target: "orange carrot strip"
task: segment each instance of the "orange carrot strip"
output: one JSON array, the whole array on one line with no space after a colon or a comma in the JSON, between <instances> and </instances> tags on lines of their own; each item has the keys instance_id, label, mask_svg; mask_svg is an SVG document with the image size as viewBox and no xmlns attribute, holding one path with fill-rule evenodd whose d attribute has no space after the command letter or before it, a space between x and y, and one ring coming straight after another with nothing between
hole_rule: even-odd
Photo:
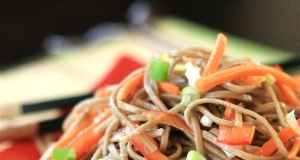
<instances>
[{"instance_id":1,"label":"orange carrot strip","mask_svg":"<svg viewBox=\"0 0 300 160\"><path fill-rule=\"evenodd\" d=\"M82 121L79 125L72 130L65 136L64 136L56 142L55 147L56 148L64 148L78 133L86 128L93 122L94 118L98 116L98 111L95 109L93 109L93 111L92 109L86 119Z\"/></svg>"},{"instance_id":2,"label":"orange carrot strip","mask_svg":"<svg viewBox=\"0 0 300 160\"><path fill-rule=\"evenodd\" d=\"M263 76L267 74L271 74L276 80L279 83L285 84L295 90L298 90L300 87L300 82L297 81L288 75L273 68L267 66L255 64L246 64L244 65L236 66L228 69L213 73L207 76L199 78L195 83L196 88L200 91L203 91L209 89L222 83L242 77L250 75L258 75Z\"/></svg>"},{"instance_id":3,"label":"orange carrot strip","mask_svg":"<svg viewBox=\"0 0 300 160\"><path fill-rule=\"evenodd\" d=\"M225 35L221 33L219 33L217 37L216 44L214 50L213 50L211 55L206 66L203 71L202 76L206 76L210 74L215 72L218 68L220 64L224 54L227 42L227 39Z\"/></svg>"},{"instance_id":4,"label":"orange carrot strip","mask_svg":"<svg viewBox=\"0 0 300 160\"><path fill-rule=\"evenodd\" d=\"M263 76L244 76L246 77L242 77L240 78L235 80L235 81L240 82L244 84L249 85L259 84L263 82L264 80L265 82L265 77Z\"/></svg>"},{"instance_id":5,"label":"orange carrot strip","mask_svg":"<svg viewBox=\"0 0 300 160\"><path fill-rule=\"evenodd\" d=\"M111 85L104 87L97 90L96 91L95 95L98 97L109 97L113 91L117 86L118 85Z\"/></svg>"},{"instance_id":6,"label":"orange carrot strip","mask_svg":"<svg viewBox=\"0 0 300 160\"><path fill-rule=\"evenodd\" d=\"M300 145L300 141L295 141L292 148L289 153L288 156L289 159L294 159L297 154L299 150Z\"/></svg>"},{"instance_id":7,"label":"orange carrot strip","mask_svg":"<svg viewBox=\"0 0 300 160\"><path fill-rule=\"evenodd\" d=\"M94 122L97 121L96 123L93 123L89 126L83 130L78 133L74 139L64 148L73 148L75 149L76 157L80 157L90 149L90 147L96 145L100 139L104 136L105 132L105 130L98 134L95 134L94 131L95 127L102 123L112 115L112 110L110 109L106 109L101 115L99 119L99 116L94 119Z\"/></svg>"},{"instance_id":8,"label":"orange carrot strip","mask_svg":"<svg viewBox=\"0 0 300 160\"><path fill-rule=\"evenodd\" d=\"M264 156L268 156L272 154L277 148L273 139L272 137L271 139L264 143L262 147L257 150L254 154L257 155ZM278 133L278 135L281 141L284 143L290 139L291 138L295 136L296 134L293 129L289 126L286 127ZM300 117L297 121L297 122L300 126Z\"/></svg>"},{"instance_id":9,"label":"orange carrot strip","mask_svg":"<svg viewBox=\"0 0 300 160\"><path fill-rule=\"evenodd\" d=\"M121 100L122 100L128 95L129 95L131 91L135 89L135 87L139 86L139 85L144 82L143 81L144 74L143 72L141 73L136 75L130 79L129 80L129 81L122 86L117 95L116 99Z\"/></svg>"},{"instance_id":10,"label":"orange carrot strip","mask_svg":"<svg viewBox=\"0 0 300 160\"><path fill-rule=\"evenodd\" d=\"M285 85L284 84L276 83L280 91L280 100L284 102L289 105L296 107L296 106L300 106L300 101L292 89Z\"/></svg>"},{"instance_id":11,"label":"orange carrot strip","mask_svg":"<svg viewBox=\"0 0 300 160\"><path fill-rule=\"evenodd\" d=\"M163 92L172 94L177 95L179 92L179 87L176 85L170 82L158 82L157 85L158 85L158 89Z\"/></svg>"},{"instance_id":12,"label":"orange carrot strip","mask_svg":"<svg viewBox=\"0 0 300 160\"><path fill-rule=\"evenodd\" d=\"M295 80L300 81L300 74L294 76L293 77Z\"/></svg>"}]
</instances>

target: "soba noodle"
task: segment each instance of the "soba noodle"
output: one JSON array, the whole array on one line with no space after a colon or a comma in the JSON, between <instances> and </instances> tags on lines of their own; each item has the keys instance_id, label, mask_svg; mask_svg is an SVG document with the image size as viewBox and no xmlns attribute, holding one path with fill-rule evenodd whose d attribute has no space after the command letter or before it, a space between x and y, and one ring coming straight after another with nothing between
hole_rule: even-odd
<instances>
[{"instance_id":1,"label":"soba noodle","mask_svg":"<svg viewBox=\"0 0 300 160\"><path fill-rule=\"evenodd\" d=\"M73 110L63 124L64 136L65 138L70 132L84 121L89 112L93 109L97 109L100 114L102 111L101 105L108 105L113 112L112 116L108 118L93 130L95 134L99 134L104 131L105 133L96 145L90 146L89 151L78 159L109 160L122 159L126 160L133 159L146 159L139 151L137 147L132 144L131 140L137 136L151 151L158 150L171 159L185 159L189 150L195 150L208 159L246 159L265 160L284 159L288 156L290 148L296 140L292 139L283 143L278 136L278 132L289 125L286 118L288 113L292 110L296 110L296 117L299 117L297 107L292 108L289 104L279 101L280 93L276 83L269 84L264 81L258 84L248 85L235 81L229 81L218 85L207 90L201 92L201 97L186 106L181 103L182 95L180 94L175 95L160 91L155 80L150 77L150 72L151 67L150 62L146 67L137 70L125 78L119 85L115 87L110 97L102 97L97 95L78 104ZM211 51L200 48L191 48L183 50L175 51L164 53L170 62L170 66L168 74L168 81L177 85L181 90L188 85L188 80L182 67L184 64L183 58L191 58L195 60L197 66L203 70L206 66L211 55ZM255 125L255 133L251 144L245 145L228 145L217 141L218 131L220 125L232 127L236 126L251 125ZM174 114L185 122L193 132L193 136L166 124L149 121L143 113L150 110L158 110ZM144 72L144 86L139 88L135 88L134 96L120 100L116 98L121 88L131 79L136 75ZM217 72L236 66L256 63L246 60L237 60L224 55ZM258 156L253 153L272 137L277 148L274 153L268 156ZM232 121L224 119L224 113L217 108L221 105L228 107L235 111L235 120ZM203 126L200 119L204 116L214 123L210 126ZM132 131L125 136L122 131L126 125ZM157 146L153 143L142 133L146 133L157 142ZM236 105L225 100L228 99L233 99L238 102ZM48 157L53 149L53 146L44 157ZM296 155L295 159L300 159Z\"/></svg>"}]
</instances>

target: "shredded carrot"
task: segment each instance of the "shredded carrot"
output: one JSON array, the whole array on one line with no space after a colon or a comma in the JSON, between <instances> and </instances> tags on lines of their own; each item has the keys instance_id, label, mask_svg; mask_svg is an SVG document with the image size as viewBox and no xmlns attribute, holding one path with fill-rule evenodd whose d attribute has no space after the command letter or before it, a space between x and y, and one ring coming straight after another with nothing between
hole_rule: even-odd
<instances>
[{"instance_id":1,"label":"shredded carrot","mask_svg":"<svg viewBox=\"0 0 300 160\"><path fill-rule=\"evenodd\" d=\"M170 82L158 82L157 85L158 85L158 89L163 92L168 93L175 95L177 95L179 92L179 87L176 85Z\"/></svg>"},{"instance_id":2,"label":"shredded carrot","mask_svg":"<svg viewBox=\"0 0 300 160\"><path fill-rule=\"evenodd\" d=\"M61 138L60 139L60 140L56 142L55 147L56 148L64 148L78 133L86 128L93 122L94 118L98 116L98 111L96 109L92 109L89 114L84 121L81 122L78 126L73 128L73 130L72 130L67 134L68 135Z\"/></svg>"},{"instance_id":3,"label":"shredded carrot","mask_svg":"<svg viewBox=\"0 0 300 160\"><path fill-rule=\"evenodd\" d=\"M100 132L102 133L96 134L94 132L94 128L103 122L112 115L112 111L109 107L105 106L102 106L103 111L99 116L99 111L96 109L92 109L87 117L88 118L78 125L80 126L76 127L67 134L67 136L62 137L54 146L54 148L74 148L76 155L76 157L80 158L81 156L89 150L90 146L94 146L103 136L105 132L106 131ZM48 156L47 159L51 160L51 154L49 158Z\"/></svg>"},{"instance_id":4,"label":"shredded carrot","mask_svg":"<svg viewBox=\"0 0 300 160\"><path fill-rule=\"evenodd\" d=\"M241 77L241 78L234 80L237 82L238 82L248 85L253 85L263 83L261 82L265 81L265 77L263 76L244 76L246 77Z\"/></svg>"},{"instance_id":5,"label":"shredded carrot","mask_svg":"<svg viewBox=\"0 0 300 160\"><path fill-rule=\"evenodd\" d=\"M74 148L76 153L77 158L78 157L81 157L84 153L88 152L90 147L96 145L99 140L104 136L105 132L105 131L100 132L99 134L95 134L94 131L95 127L99 126L102 123L112 115L112 111L111 109L107 109L103 111L102 115L95 118L92 124L83 130L78 133L74 139L75 140L70 141L67 146L64 147L69 148Z\"/></svg>"},{"instance_id":6,"label":"shredded carrot","mask_svg":"<svg viewBox=\"0 0 300 160\"><path fill-rule=\"evenodd\" d=\"M278 87L280 91L280 100L283 102L292 106L300 106L300 101L292 89L284 84L276 82L276 84ZM281 72L283 72L283 70L280 65L276 65L271 67ZM300 81L294 78L296 77L293 77L293 79L299 82Z\"/></svg>"},{"instance_id":7,"label":"shredded carrot","mask_svg":"<svg viewBox=\"0 0 300 160\"><path fill-rule=\"evenodd\" d=\"M111 85L104 87L97 90L96 91L95 95L98 97L109 97L113 91L117 86L118 85Z\"/></svg>"},{"instance_id":8,"label":"shredded carrot","mask_svg":"<svg viewBox=\"0 0 300 160\"><path fill-rule=\"evenodd\" d=\"M289 105L296 107L296 106L300 106L300 101L294 92L291 88L283 84L277 83L276 83L280 91L280 100L284 102Z\"/></svg>"},{"instance_id":9,"label":"shredded carrot","mask_svg":"<svg viewBox=\"0 0 300 160\"><path fill-rule=\"evenodd\" d=\"M300 87L300 82L297 81L288 75L271 67L255 64L246 64L244 65L236 66L228 69L213 73L207 76L199 78L195 83L196 88L200 91L204 91L220 84L228 81L238 79L238 78L250 75L258 75L263 76L267 74L271 74L276 80L279 83L285 84L295 90L298 90Z\"/></svg>"},{"instance_id":10,"label":"shredded carrot","mask_svg":"<svg viewBox=\"0 0 300 160\"><path fill-rule=\"evenodd\" d=\"M273 139L272 137L271 139L264 143L262 147L257 150L254 154L257 155L264 156L268 156L272 154L277 148ZM287 126L278 133L278 136L283 143L284 143L296 135L295 131L289 126ZM300 126L300 117L297 121L297 122Z\"/></svg>"},{"instance_id":11,"label":"shredded carrot","mask_svg":"<svg viewBox=\"0 0 300 160\"><path fill-rule=\"evenodd\" d=\"M220 33L217 36L216 44L214 50L213 50L211 55L206 66L203 71L202 76L206 76L210 74L215 72L218 68L220 64L224 54L227 42L227 38L224 34Z\"/></svg>"},{"instance_id":12,"label":"shredded carrot","mask_svg":"<svg viewBox=\"0 0 300 160\"><path fill-rule=\"evenodd\" d=\"M293 146L290 151L288 155L289 160L290 159L294 159L297 154L299 150L300 145L300 141L295 141L293 144Z\"/></svg>"},{"instance_id":13,"label":"shredded carrot","mask_svg":"<svg viewBox=\"0 0 300 160\"><path fill-rule=\"evenodd\" d=\"M122 86L117 95L116 99L119 100L123 100L126 96L130 94L130 92L136 88L136 87L141 85L143 82L144 73L143 72L141 73L136 75L130 79L129 80L127 83Z\"/></svg>"},{"instance_id":14,"label":"shredded carrot","mask_svg":"<svg viewBox=\"0 0 300 160\"><path fill-rule=\"evenodd\" d=\"M300 74L294 76L293 77L295 80L300 81Z\"/></svg>"}]
</instances>

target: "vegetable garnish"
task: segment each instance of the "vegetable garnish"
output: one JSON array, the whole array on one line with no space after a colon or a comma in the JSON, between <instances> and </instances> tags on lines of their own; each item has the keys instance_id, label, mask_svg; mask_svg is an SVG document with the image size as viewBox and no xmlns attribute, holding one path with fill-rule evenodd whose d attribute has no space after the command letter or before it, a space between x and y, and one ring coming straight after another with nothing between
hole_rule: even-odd
<instances>
[{"instance_id":1,"label":"vegetable garnish","mask_svg":"<svg viewBox=\"0 0 300 160\"><path fill-rule=\"evenodd\" d=\"M290 159L294 159L298 153L299 152L300 142L300 141L295 140L295 142L294 142L292 147L288 155L289 160Z\"/></svg>"},{"instance_id":2,"label":"vegetable garnish","mask_svg":"<svg viewBox=\"0 0 300 160\"><path fill-rule=\"evenodd\" d=\"M220 125L219 128L218 136L217 137L217 141L224 144L233 145L247 145L251 144L252 140L254 136L255 130L255 126L249 125L243 125L242 127L238 127L234 126L235 127L229 127L222 125Z\"/></svg>"},{"instance_id":3,"label":"vegetable garnish","mask_svg":"<svg viewBox=\"0 0 300 160\"><path fill-rule=\"evenodd\" d=\"M255 153L255 155L268 156L272 154L277 148L277 147L273 139L274 138L270 138L266 143L264 143L262 147L258 149ZM287 142L288 140L296 135L296 132L291 128L293 127L287 126L278 133L278 136L283 143ZM300 117L297 121L298 125L300 125Z\"/></svg>"},{"instance_id":4,"label":"vegetable garnish","mask_svg":"<svg viewBox=\"0 0 300 160\"><path fill-rule=\"evenodd\" d=\"M295 114L295 110L292 110L291 112L287 114L287 122L288 124L294 131L295 132L299 135L300 135L300 128L297 122Z\"/></svg>"},{"instance_id":5,"label":"vegetable garnish","mask_svg":"<svg viewBox=\"0 0 300 160\"><path fill-rule=\"evenodd\" d=\"M220 33L217 36L216 44L214 50L213 50L211 55L206 66L203 71L202 76L206 76L215 72L218 68L221 62L222 61L226 46L227 42L227 38L224 34Z\"/></svg>"},{"instance_id":6,"label":"vegetable garnish","mask_svg":"<svg viewBox=\"0 0 300 160\"><path fill-rule=\"evenodd\" d=\"M160 152L158 148L156 148L152 153L148 146L144 143L142 141L139 136L131 139L130 141L136 148L139 152L149 160L169 160L169 158ZM151 142L156 146L158 146L157 145L154 139L146 133L144 131L142 134ZM129 134L131 131L129 127L127 125L122 131L125 135Z\"/></svg>"},{"instance_id":7,"label":"vegetable garnish","mask_svg":"<svg viewBox=\"0 0 300 160\"><path fill-rule=\"evenodd\" d=\"M52 160L76 160L76 156L74 148L60 148L62 149L55 148L52 155Z\"/></svg>"},{"instance_id":8,"label":"vegetable garnish","mask_svg":"<svg viewBox=\"0 0 300 160\"><path fill-rule=\"evenodd\" d=\"M132 91L137 87L142 85L143 83L144 74L142 71L141 73L136 75L126 83L122 86L117 95L117 98L115 99L122 100L129 95L131 91Z\"/></svg>"},{"instance_id":9,"label":"vegetable garnish","mask_svg":"<svg viewBox=\"0 0 300 160\"><path fill-rule=\"evenodd\" d=\"M235 126L233 127L225 126L220 124L217 139L218 142L230 145L247 145L251 144L252 140L254 136L255 130L255 126L251 125L248 126L244 125L240 127ZM224 119L227 120L235 120L235 110L229 107L226 107L224 114ZM233 99L231 99L227 98L226 101L231 103L236 104L237 102Z\"/></svg>"},{"instance_id":10,"label":"vegetable garnish","mask_svg":"<svg viewBox=\"0 0 300 160\"><path fill-rule=\"evenodd\" d=\"M177 95L179 92L179 87L176 85L170 82L158 82L157 85L158 85L158 89L163 92L168 93L175 95Z\"/></svg>"},{"instance_id":11,"label":"vegetable garnish","mask_svg":"<svg viewBox=\"0 0 300 160\"><path fill-rule=\"evenodd\" d=\"M61 139L55 144L54 148L74 148L77 157L79 158L85 153L89 150L90 146L97 144L97 143L103 136L105 132L106 131L100 132L102 133L96 134L94 132L94 128L101 124L102 123L108 118L112 115L112 110L110 108L104 109L100 115L97 110L94 110L98 113L97 116L92 116L94 115L92 111L91 110L91 115L87 120L82 123L83 126L79 125L82 127L77 128L68 136Z\"/></svg>"},{"instance_id":12,"label":"vegetable garnish","mask_svg":"<svg viewBox=\"0 0 300 160\"><path fill-rule=\"evenodd\" d=\"M206 160L206 158L198 152L194 150L192 150L188 152L186 160Z\"/></svg>"},{"instance_id":13,"label":"vegetable garnish","mask_svg":"<svg viewBox=\"0 0 300 160\"><path fill-rule=\"evenodd\" d=\"M184 88L183 89L181 93L182 95L182 100L183 101L179 102L185 106L187 106L192 102L200 98L200 92L197 90L198 89L192 86L187 86Z\"/></svg>"},{"instance_id":14,"label":"vegetable garnish","mask_svg":"<svg viewBox=\"0 0 300 160\"><path fill-rule=\"evenodd\" d=\"M276 80L271 74L267 74L266 76L265 74L265 80L267 84L272 85Z\"/></svg>"},{"instance_id":15,"label":"vegetable garnish","mask_svg":"<svg viewBox=\"0 0 300 160\"><path fill-rule=\"evenodd\" d=\"M212 120L207 117L208 116L203 115L200 120L200 122L203 126L210 127L212 126L213 122Z\"/></svg>"},{"instance_id":16,"label":"vegetable garnish","mask_svg":"<svg viewBox=\"0 0 300 160\"><path fill-rule=\"evenodd\" d=\"M169 63L156 58L153 58L151 61L151 69L150 74L151 78L155 80L155 81L162 82L166 81L168 77Z\"/></svg>"},{"instance_id":17,"label":"vegetable garnish","mask_svg":"<svg viewBox=\"0 0 300 160\"><path fill-rule=\"evenodd\" d=\"M220 105L219 104L218 109L220 113L224 113L226 108L225 107L224 105Z\"/></svg>"},{"instance_id":18,"label":"vegetable garnish","mask_svg":"<svg viewBox=\"0 0 300 160\"><path fill-rule=\"evenodd\" d=\"M148 121L158 123L166 124L174 127L192 136L195 134L193 132L183 119L180 118L173 114L167 112L156 110L150 110L143 113L143 115L145 115L147 117Z\"/></svg>"},{"instance_id":19,"label":"vegetable garnish","mask_svg":"<svg viewBox=\"0 0 300 160\"><path fill-rule=\"evenodd\" d=\"M191 86L195 86L195 81L200 78L200 71L201 69L193 63L189 61L189 63L188 61L185 65L186 70L185 75L187 77L188 81L188 85Z\"/></svg>"},{"instance_id":20,"label":"vegetable garnish","mask_svg":"<svg viewBox=\"0 0 300 160\"><path fill-rule=\"evenodd\" d=\"M267 74L271 74L276 80L276 82L284 84L290 87L294 90L296 90L300 89L300 82L297 81L293 78L288 75L273 68L267 66L256 64L246 64L244 65L236 66L228 69L212 73L212 74L202 77L196 81L195 85L200 92L203 91L207 90L222 83L237 79L248 75L259 75L263 76Z\"/></svg>"},{"instance_id":21,"label":"vegetable garnish","mask_svg":"<svg viewBox=\"0 0 300 160\"><path fill-rule=\"evenodd\" d=\"M280 101L284 102L285 103L294 107L300 106L300 101L293 90L288 86L284 84L276 83L280 91L280 98L279 96Z\"/></svg>"},{"instance_id":22,"label":"vegetable garnish","mask_svg":"<svg viewBox=\"0 0 300 160\"><path fill-rule=\"evenodd\" d=\"M236 80L234 80L234 81L242 83L246 85L253 85L263 83L261 82L265 81L265 77L263 76L244 76L246 77L242 77Z\"/></svg>"}]
</instances>

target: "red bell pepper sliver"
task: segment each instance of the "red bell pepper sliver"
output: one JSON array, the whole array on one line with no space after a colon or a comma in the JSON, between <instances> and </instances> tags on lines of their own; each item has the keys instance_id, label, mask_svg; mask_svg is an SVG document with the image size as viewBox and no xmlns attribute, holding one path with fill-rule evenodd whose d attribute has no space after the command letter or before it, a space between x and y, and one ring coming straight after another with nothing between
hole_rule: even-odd
<instances>
[{"instance_id":1,"label":"red bell pepper sliver","mask_svg":"<svg viewBox=\"0 0 300 160\"><path fill-rule=\"evenodd\" d=\"M192 136L195 134L193 132L185 122L185 121L173 114L167 112L156 110L150 110L143 113L143 115L145 115L147 117L148 121L158 123L169 125L174 127Z\"/></svg>"},{"instance_id":2,"label":"red bell pepper sliver","mask_svg":"<svg viewBox=\"0 0 300 160\"><path fill-rule=\"evenodd\" d=\"M279 83L285 84L295 90L298 90L300 87L300 82L297 81L288 75L273 68L267 66L255 64L246 64L244 65L236 66L228 69L213 73L204 77L199 78L195 83L196 88L200 91L204 91L220 84L228 81L238 79L238 78L250 75L258 75L263 76L267 74L271 74L276 80Z\"/></svg>"},{"instance_id":3,"label":"red bell pepper sliver","mask_svg":"<svg viewBox=\"0 0 300 160\"><path fill-rule=\"evenodd\" d=\"M141 73L136 75L130 79L129 80L127 83L122 86L117 95L116 99L121 100L123 100L126 96L130 94L130 92L136 88L136 87L141 85L143 82L144 73L143 72Z\"/></svg>"},{"instance_id":4,"label":"red bell pepper sliver","mask_svg":"<svg viewBox=\"0 0 300 160\"><path fill-rule=\"evenodd\" d=\"M224 119L227 120L234 120L235 118L235 110L231 108L226 106L226 108L224 114ZM226 101L234 104L238 103L233 99L230 99L228 98L226 99L224 100Z\"/></svg>"},{"instance_id":5,"label":"red bell pepper sliver","mask_svg":"<svg viewBox=\"0 0 300 160\"><path fill-rule=\"evenodd\" d=\"M225 50L227 42L227 38L224 34L220 33L217 36L216 44L214 50L213 50L211 55L206 66L203 71L202 76L206 76L210 74L215 72L218 68L222 60Z\"/></svg>"},{"instance_id":6,"label":"red bell pepper sliver","mask_svg":"<svg viewBox=\"0 0 300 160\"><path fill-rule=\"evenodd\" d=\"M153 152L151 152L149 148L143 143L139 137L135 137L130 140L130 141L134 146L143 156L147 158L147 160L170 160L169 158L160 152L158 148ZM142 134L147 138L156 146L157 146L157 144L153 138L144 132ZM127 126L122 130L123 134L128 135L131 131L129 127Z\"/></svg>"},{"instance_id":7,"label":"red bell pepper sliver","mask_svg":"<svg viewBox=\"0 0 300 160\"><path fill-rule=\"evenodd\" d=\"M289 160L290 159L294 159L296 156L299 150L300 144L300 142L299 141L295 141L292 148L291 149L288 155Z\"/></svg>"},{"instance_id":8,"label":"red bell pepper sliver","mask_svg":"<svg viewBox=\"0 0 300 160\"><path fill-rule=\"evenodd\" d=\"M179 92L179 87L176 85L170 82L157 82L158 88L159 90L163 92L168 93L175 95L177 95Z\"/></svg>"},{"instance_id":9,"label":"red bell pepper sliver","mask_svg":"<svg viewBox=\"0 0 300 160\"><path fill-rule=\"evenodd\" d=\"M254 136L255 130L255 126L251 125L252 126L244 125L242 127L238 127L234 126L235 127L230 127L222 125L220 125L219 128L218 136L217 137L217 141L224 144L233 145L247 145L251 144L252 140Z\"/></svg>"},{"instance_id":10,"label":"red bell pepper sliver","mask_svg":"<svg viewBox=\"0 0 300 160\"><path fill-rule=\"evenodd\" d=\"M262 147L258 149L255 153L255 155L268 156L272 154L277 148L273 139L274 138L270 138L266 143L264 143ZM286 127L278 133L278 135L281 141L284 143L290 139L291 138L295 136L296 134L293 129L289 126ZM300 126L300 117L297 121L297 122Z\"/></svg>"}]
</instances>

